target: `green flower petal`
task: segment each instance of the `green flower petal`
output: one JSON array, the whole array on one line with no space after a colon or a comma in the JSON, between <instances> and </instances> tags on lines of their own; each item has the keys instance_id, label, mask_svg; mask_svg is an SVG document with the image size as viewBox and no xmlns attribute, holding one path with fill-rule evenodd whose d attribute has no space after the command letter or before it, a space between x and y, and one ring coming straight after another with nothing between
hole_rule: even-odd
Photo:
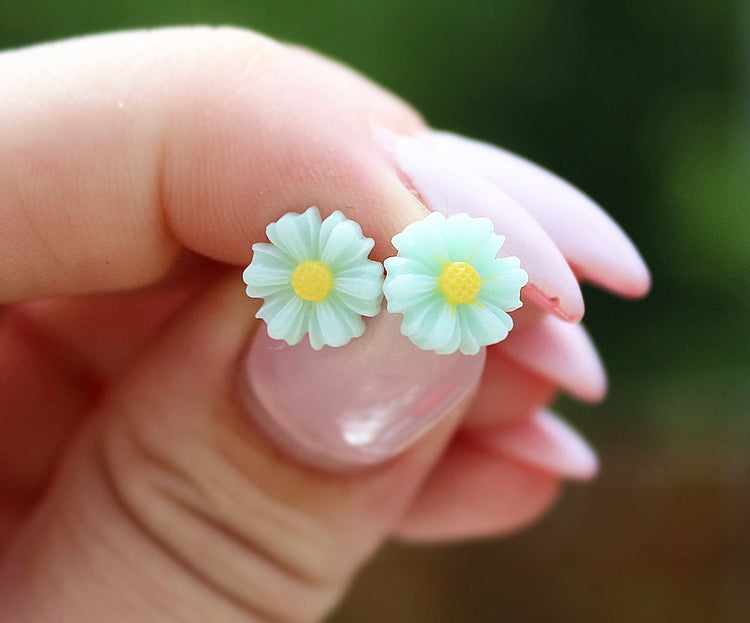
<instances>
[{"instance_id":1,"label":"green flower petal","mask_svg":"<svg viewBox=\"0 0 750 623\"><path fill-rule=\"evenodd\" d=\"M335 212L322 222L317 208L312 207L302 214L289 213L265 229L272 244L258 243L253 246L253 260L243 273L248 295L265 299L257 315L267 322L269 336L296 345L307 332L312 348L319 349L325 345L341 346L364 331L361 315L375 316L381 309L383 272L381 265L366 258L375 242L363 236L359 225L346 219L341 212ZM298 297L291 285L291 276L297 265L304 260L323 261L334 275L333 288L325 299L319 302L305 301Z\"/></svg>"},{"instance_id":2,"label":"green flower petal","mask_svg":"<svg viewBox=\"0 0 750 623\"><path fill-rule=\"evenodd\" d=\"M345 221L336 226L325 241L322 241L320 260L336 272L358 265L366 259L374 245L374 240L363 237L359 225L351 221Z\"/></svg>"},{"instance_id":3,"label":"green flower petal","mask_svg":"<svg viewBox=\"0 0 750 623\"><path fill-rule=\"evenodd\" d=\"M446 219L441 213L432 213L424 220L409 226L393 239L399 256L385 260L386 276L383 288L389 311L403 314L401 331L419 347L447 355L458 350L466 354L477 354L481 347L504 340L513 324L507 313L520 306L519 292L528 279L518 259L512 257L495 259L504 239L495 234L489 219L475 219L463 214L455 215ZM465 261L473 266L483 280L477 299L472 303L450 305L438 288L438 279L446 261Z\"/></svg>"},{"instance_id":4,"label":"green flower petal","mask_svg":"<svg viewBox=\"0 0 750 623\"><path fill-rule=\"evenodd\" d=\"M279 308L274 314L267 308L265 316L268 335L274 339L282 339L291 345L298 343L303 337L305 330L305 322L306 316L305 312L306 302L296 296L290 296Z\"/></svg>"}]
</instances>

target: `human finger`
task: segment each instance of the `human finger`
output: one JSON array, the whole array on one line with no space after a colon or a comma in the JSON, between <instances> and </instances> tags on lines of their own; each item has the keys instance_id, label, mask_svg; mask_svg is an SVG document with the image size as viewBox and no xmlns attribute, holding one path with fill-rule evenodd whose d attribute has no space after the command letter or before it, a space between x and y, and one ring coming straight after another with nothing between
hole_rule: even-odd
<instances>
[{"instance_id":1,"label":"human finger","mask_svg":"<svg viewBox=\"0 0 750 623\"><path fill-rule=\"evenodd\" d=\"M541 407L550 403L559 389L556 383L525 368L512 361L497 349L488 349L482 379L468 413L461 427L467 429L476 429L481 430L519 421L529 417Z\"/></svg>"},{"instance_id":2,"label":"human finger","mask_svg":"<svg viewBox=\"0 0 750 623\"><path fill-rule=\"evenodd\" d=\"M596 474L598 467L596 454L577 432L551 413L542 411L512 423L505 422L489 427L461 429L440 463L432 472L399 525L398 534L411 540L441 541L501 535L528 525L544 513L555 500L561 479L588 480Z\"/></svg>"},{"instance_id":3,"label":"human finger","mask_svg":"<svg viewBox=\"0 0 750 623\"><path fill-rule=\"evenodd\" d=\"M173 267L182 246L219 261L246 264L250 243L262 239L265 226L287 212L318 205L324 213L339 209L355 219L378 241L375 256L386 256L391 236L426 210L402 184L371 136L370 124L374 119L409 132L421 125L418 115L404 103L339 64L239 29L179 28L88 37L0 54L0 93L5 105L0 125L0 216L5 224L0 235L0 301L136 288L156 281ZM381 211L381 207L399 204L400 211Z\"/></svg>"},{"instance_id":4,"label":"human finger","mask_svg":"<svg viewBox=\"0 0 750 623\"><path fill-rule=\"evenodd\" d=\"M314 469L293 459L301 441L276 434L272 442L257 426L256 409L275 407L263 395L261 386L282 381L249 377L267 346L252 337L259 329L252 313L256 308L237 286L238 275L233 273L213 286L181 312L103 398L96 413L71 446L49 491L13 542L0 569L0 618L7 620L58 621L60 614L82 623L99 620L104 610L110 622L152 619L155 611L165 620L203 621L208 620L315 621L331 608L357 568L388 535L445 446L470 394L431 404L442 416L420 440L401 448L397 428L369 429L369 438L381 451L379 463L367 470ZM334 393L338 378L328 378L325 385L307 386L320 394ZM334 444L328 445L329 459L348 460ZM355 367L361 354L345 347L341 350ZM329 414L312 410L306 413L323 425ZM400 456L384 462L382 458L387 444ZM393 410L402 409L400 421L410 418L408 406L393 404ZM298 410L317 400L309 390ZM311 371L307 368L295 378L301 386ZM379 414L392 398L381 397ZM382 344L382 335L375 335L372 346ZM287 376L283 386L294 387L293 379Z\"/></svg>"},{"instance_id":5,"label":"human finger","mask_svg":"<svg viewBox=\"0 0 750 623\"><path fill-rule=\"evenodd\" d=\"M450 541L501 536L526 526L547 511L557 497L560 478L528 467L459 438L453 442L440 463L430 475L396 530L397 536L412 541Z\"/></svg>"},{"instance_id":6,"label":"human finger","mask_svg":"<svg viewBox=\"0 0 750 623\"><path fill-rule=\"evenodd\" d=\"M503 189L537 220L550 235L570 264L581 278L625 296L638 297L644 296L650 286L650 274L636 247L619 225L592 199L563 179L534 163L499 147L448 132L428 131L421 133L421 138L455 165L473 172Z\"/></svg>"},{"instance_id":7,"label":"human finger","mask_svg":"<svg viewBox=\"0 0 750 623\"><path fill-rule=\"evenodd\" d=\"M489 350L496 350L512 361L560 386L576 398L589 402L598 402L606 395L607 385L606 372L592 340L582 325L567 323L548 314L536 322L512 332L506 340L499 344L492 346Z\"/></svg>"}]
</instances>

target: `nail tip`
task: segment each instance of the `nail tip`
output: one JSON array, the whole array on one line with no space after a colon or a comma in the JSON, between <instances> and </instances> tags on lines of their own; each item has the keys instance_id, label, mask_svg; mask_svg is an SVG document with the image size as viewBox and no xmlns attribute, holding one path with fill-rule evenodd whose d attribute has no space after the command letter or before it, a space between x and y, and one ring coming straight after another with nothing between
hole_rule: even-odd
<instances>
[{"instance_id":1,"label":"nail tip","mask_svg":"<svg viewBox=\"0 0 750 623\"><path fill-rule=\"evenodd\" d=\"M524 291L528 298L550 313L564 321L570 323L578 323L583 319L585 312L585 305L580 288L576 286L574 291L571 287L571 291L565 294L558 292L545 292L540 287L533 283L529 283L524 287Z\"/></svg>"},{"instance_id":2,"label":"nail tip","mask_svg":"<svg viewBox=\"0 0 750 623\"><path fill-rule=\"evenodd\" d=\"M543 410L534 418L542 433L548 436L557 446L560 451L565 470L564 476L572 479L583 480L589 480L594 478L598 472L599 466L598 455L582 434L566 421L548 410Z\"/></svg>"},{"instance_id":3,"label":"nail tip","mask_svg":"<svg viewBox=\"0 0 750 623\"><path fill-rule=\"evenodd\" d=\"M643 260L641 260L641 264L637 275L634 275L630 283L631 288L627 295L630 298L637 299L645 297L650 291L653 284L651 272Z\"/></svg>"},{"instance_id":4,"label":"nail tip","mask_svg":"<svg viewBox=\"0 0 750 623\"><path fill-rule=\"evenodd\" d=\"M630 299L639 299L645 297L652 288L652 275L647 265L635 247L631 246L632 253L630 258L624 258L615 266L604 266L598 272L599 274L592 273L588 279L589 280L606 288L618 295Z\"/></svg>"},{"instance_id":5,"label":"nail tip","mask_svg":"<svg viewBox=\"0 0 750 623\"><path fill-rule=\"evenodd\" d=\"M417 134L418 141L431 146L454 162L463 155L460 166L465 166L472 152L480 152L494 163L494 183L534 216L546 224L545 228L558 233L553 237L565 254L580 266L591 282L604 287L626 298L641 298L648 293L651 283L649 271L636 246L618 223L589 195L553 172L519 155L497 146L478 140L439 130L426 129ZM555 197L555 202L525 197L513 180L518 176L511 176L507 167L517 167L533 173L540 183L550 185L554 191L547 192L548 197ZM591 227L600 230L602 235L592 236L571 235L567 228L558 226L553 214L559 214L561 205L567 206L566 214L571 213L579 214L581 222L590 222ZM549 218L543 218L546 214L541 208L548 203L554 203L558 209L550 213ZM568 319L577 317L574 313L564 310L560 316Z\"/></svg>"}]
</instances>

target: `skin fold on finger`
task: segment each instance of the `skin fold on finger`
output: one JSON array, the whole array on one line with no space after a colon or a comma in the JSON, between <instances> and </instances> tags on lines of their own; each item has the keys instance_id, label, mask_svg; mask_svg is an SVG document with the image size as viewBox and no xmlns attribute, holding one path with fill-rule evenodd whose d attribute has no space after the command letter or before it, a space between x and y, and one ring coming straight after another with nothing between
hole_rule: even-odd
<instances>
[{"instance_id":1,"label":"skin fold on finger","mask_svg":"<svg viewBox=\"0 0 750 623\"><path fill-rule=\"evenodd\" d=\"M67 351L80 365L105 382L114 376L158 333L160 329L177 310L210 283L225 267L194 254L186 255L165 278L152 286L135 291L77 297L61 297L18 304L14 307L37 332Z\"/></svg>"},{"instance_id":2,"label":"skin fold on finger","mask_svg":"<svg viewBox=\"0 0 750 623\"><path fill-rule=\"evenodd\" d=\"M0 437L0 475L6 492L13 486L19 492L34 491L47 470L47 461L42 458L55 453L98 391L97 381L62 348L39 334L20 317L9 314L0 327L0 345L3 355L0 359L0 394L2 401L0 412L0 426L2 430Z\"/></svg>"},{"instance_id":3,"label":"skin fold on finger","mask_svg":"<svg viewBox=\"0 0 750 623\"><path fill-rule=\"evenodd\" d=\"M110 391L70 452L49 494L13 546L0 575L0 613L12 621L20 608L40 608L25 617L38 621L52 620L62 610L83 623L115 601L118 605L108 620L173 620L178 609L185 621L244 621L249 616L266 621L313 621L333 605L354 571L388 535L438 458L467 404L463 404L410 450L382 466L360 474L322 473L290 461L260 433L239 406L233 381L235 366L252 333L257 305L247 300L233 273L184 310ZM134 567L140 572L132 585L129 581Z\"/></svg>"},{"instance_id":4,"label":"skin fold on finger","mask_svg":"<svg viewBox=\"0 0 750 623\"><path fill-rule=\"evenodd\" d=\"M0 512L7 516L0 539L0 549L17 524L25 518L45 486L66 444L85 421L109 380L153 337L171 314L202 287L219 269L218 265L209 266L203 258L200 265L186 261L159 286L143 292L46 300L9 306L0 320L0 404ZM186 280L185 270L191 274Z\"/></svg>"},{"instance_id":5,"label":"skin fold on finger","mask_svg":"<svg viewBox=\"0 0 750 623\"><path fill-rule=\"evenodd\" d=\"M2 530L0 534L0 552L4 548L6 540L37 499L49 477L60 452L82 420L98 391L97 382L67 351L38 333L24 318L9 310L0 320L0 436L0 510Z\"/></svg>"},{"instance_id":6,"label":"skin fold on finger","mask_svg":"<svg viewBox=\"0 0 750 623\"><path fill-rule=\"evenodd\" d=\"M424 484L419 494L401 521L396 533L401 538L411 541L450 541L504 535L528 525L547 511L556 499L559 488L559 478L524 466L468 442L460 436L455 438L441 461Z\"/></svg>"},{"instance_id":7,"label":"skin fold on finger","mask_svg":"<svg viewBox=\"0 0 750 623\"><path fill-rule=\"evenodd\" d=\"M251 243L264 239L264 227L288 211L300 211L317 204L324 216L337 208L361 224L365 233L378 241L373 256L379 259L391 254L390 237L427 212L418 200L405 188L372 136L370 125L374 119L407 133L423 126L420 117L403 102L336 63L239 29L184 28L104 35L0 54L0 90L5 102L0 128L0 164L5 182L0 187L0 291L4 300L141 287L160 279L177 260L182 245L221 262L246 264Z\"/></svg>"}]
</instances>

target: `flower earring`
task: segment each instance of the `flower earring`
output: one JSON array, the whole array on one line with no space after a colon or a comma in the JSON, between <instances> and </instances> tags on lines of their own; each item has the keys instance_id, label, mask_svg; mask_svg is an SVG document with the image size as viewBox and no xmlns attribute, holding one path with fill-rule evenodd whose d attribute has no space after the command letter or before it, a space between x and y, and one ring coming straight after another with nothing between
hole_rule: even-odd
<instances>
[{"instance_id":1,"label":"flower earring","mask_svg":"<svg viewBox=\"0 0 750 623\"><path fill-rule=\"evenodd\" d=\"M508 313L521 307L520 290L528 281L528 275L520 266L520 260L513 256L496 258L505 238L494 234L492 222L485 218L473 218L465 214L457 214L446 219L441 213L433 212L423 220L411 224L392 239L399 255L385 259L386 277L383 287L389 313L403 313L401 332L422 349L433 350L439 354L451 354L458 350L467 355L477 354L481 347L503 341L514 326Z\"/></svg>"},{"instance_id":2,"label":"flower earring","mask_svg":"<svg viewBox=\"0 0 750 623\"><path fill-rule=\"evenodd\" d=\"M381 310L383 274L383 264L367 259L375 241L364 236L359 225L336 210L323 221L317 207L311 207L302 214L288 213L265 229L270 243L254 243L252 261L242 274L248 296L265 299L256 316L266 321L269 337L295 345L308 333L312 349L319 350L325 345L338 347L363 334L365 326L361 316L375 317Z\"/></svg>"}]
</instances>

